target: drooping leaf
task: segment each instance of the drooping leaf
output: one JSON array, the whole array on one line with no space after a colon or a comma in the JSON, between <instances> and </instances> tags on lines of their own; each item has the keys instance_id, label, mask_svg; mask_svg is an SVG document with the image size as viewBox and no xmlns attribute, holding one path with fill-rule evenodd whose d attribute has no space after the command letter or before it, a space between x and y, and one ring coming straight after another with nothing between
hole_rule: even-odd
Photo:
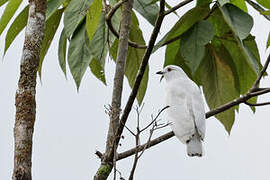
<instances>
[{"instance_id":1,"label":"drooping leaf","mask_svg":"<svg viewBox=\"0 0 270 180\"><path fill-rule=\"evenodd\" d=\"M70 70L77 87L78 90L83 76L86 70L90 63L92 58L89 46L89 40L87 35L85 22L84 22L78 26L75 34L72 38L69 45L68 54L68 62Z\"/></svg>"},{"instance_id":2,"label":"drooping leaf","mask_svg":"<svg viewBox=\"0 0 270 180\"><path fill-rule=\"evenodd\" d=\"M150 24L154 26L159 12L159 8L157 4L153 3L152 2L151 4L152 0L134 0L134 9L142 15Z\"/></svg>"},{"instance_id":3,"label":"drooping leaf","mask_svg":"<svg viewBox=\"0 0 270 180\"><path fill-rule=\"evenodd\" d=\"M267 49L270 45L270 31L269 33L267 43L266 47Z\"/></svg>"},{"instance_id":4,"label":"drooping leaf","mask_svg":"<svg viewBox=\"0 0 270 180\"><path fill-rule=\"evenodd\" d=\"M5 4L8 0L0 0L0 7Z\"/></svg>"},{"instance_id":5,"label":"drooping leaf","mask_svg":"<svg viewBox=\"0 0 270 180\"><path fill-rule=\"evenodd\" d=\"M102 62L95 59L92 59L90 64L89 66L91 71L95 76L96 77L103 83L104 83L105 86L106 84L105 74L104 70L105 62Z\"/></svg>"},{"instance_id":6,"label":"drooping leaf","mask_svg":"<svg viewBox=\"0 0 270 180\"><path fill-rule=\"evenodd\" d=\"M202 20L204 21L200 21L192 26L189 30L182 35L181 43L180 45L181 53L186 62L193 74L195 73L203 58L205 53L205 47L204 47L213 37L214 33L214 29L212 25L208 21Z\"/></svg>"},{"instance_id":7,"label":"drooping leaf","mask_svg":"<svg viewBox=\"0 0 270 180\"><path fill-rule=\"evenodd\" d=\"M225 4L221 9L220 7L220 12L218 12L219 10L213 15L214 23L218 21L219 21L219 25L223 27L225 30L230 29L230 31L222 35L226 36L225 37L224 40L230 40L237 43L235 44L237 45L235 50L240 51L241 55L247 63L252 71L257 75L260 69L260 63L250 55L249 51L248 51L243 43L241 38L247 37L253 25L253 21L251 17L247 14L238 8L231 4ZM219 18L222 13L223 18ZM229 47L227 47L227 49L232 49ZM242 24L245 23L247 24Z\"/></svg>"},{"instance_id":8,"label":"drooping leaf","mask_svg":"<svg viewBox=\"0 0 270 180\"><path fill-rule=\"evenodd\" d=\"M92 40L93 36L97 29L99 22L100 16L102 12L102 0L94 0L87 13L86 18L86 27L90 43Z\"/></svg>"},{"instance_id":9,"label":"drooping leaf","mask_svg":"<svg viewBox=\"0 0 270 180\"><path fill-rule=\"evenodd\" d=\"M256 0L258 3L268 9L270 9L270 1L268 0Z\"/></svg>"},{"instance_id":10,"label":"drooping leaf","mask_svg":"<svg viewBox=\"0 0 270 180\"><path fill-rule=\"evenodd\" d=\"M201 20L208 15L209 9L209 4L201 6L196 6L196 7L190 10L185 14L181 17L181 18L167 34L157 43L153 50L153 52L154 52L166 42L167 42L175 38L179 37L186 31L196 23Z\"/></svg>"},{"instance_id":11,"label":"drooping leaf","mask_svg":"<svg viewBox=\"0 0 270 180\"><path fill-rule=\"evenodd\" d=\"M58 9L46 22L46 27L43 42L42 40L42 44L40 52L40 62L38 72L39 72L39 76L41 77L41 73L43 61L46 54L48 50L56 32L56 30L57 30L62 16L63 10L64 9Z\"/></svg>"},{"instance_id":12,"label":"drooping leaf","mask_svg":"<svg viewBox=\"0 0 270 180\"><path fill-rule=\"evenodd\" d=\"M231 65L233 64L231 57L228 53L222 46L217 48L211 45L207 45L207 52L202 64L199 69L199 73L203 87L207 103L211 109L213 109L230 101L238 97L239 93L234 85L236 84L233 70ZM230 133L235 117L235 109L238 107L234 107L230 109L219 114L215 116L224 126L228 133Z\"/></svg>"},{"instance_id":13,"label":"drooping leaf","mask_svg":"<svg viewBox=\"0 0 270 180\"><path fill-rule=\"evenodd\" d=\"M140 66L142 59L144 55L145 49L139 49L131 47L129 47L128 52L126 63L125 76L127 77L129 84L131 88L134 86L136 76ZM129 38L130 40L140 44L145 44L145 42L143 38L141 30L139 28L139 24L136 16L134 12L132 15L132 21ZM147 67L144 74L143 78L141 82L139 90L136 98L137 98L138 103L141 104L143 100L147 87L148 82L148 78L149 68ZM118 41L117 39L114 44L110 50L112 56L115 61L117 56Z\"/></svg>"},{"instance_id":14,"label":"drooping leaf","mask_svg":"<svg viewBox=\"0 0 270 180\"><path fill-rule=\"evenodd\" d=\"M19 14L15 19L9 28L7 32L7 34L5 38L5 45L4 54L5 54L7 50L10 46L11 44L20 32L23 30L27 23L28 15L29 6L27 5Z\"/></svg>"},{"instance_id":15,"label":"drooping leaf","mask_svg":"<svg viewBox=\"0 0 270 180\"><path fill-rule=\"evenodd\" d=\"M66 36L67 37L69 38L73 33L75 30L85 17L86 14L93 0L71 0L66 10L65 9L64 21L64 25Z\"/></svg>"},{"instance_id":16,"label":"drooping leaf","mask_svg":"<svg viewBox=\"0 0 270 180\"><path fill-rule=\"evenodd\" d=\"M51 0L47 2L46 18L47 19L49 19L56 11L61 5L64 1L65 0Z\"/></svg>"},{"instance_id":17,"label":"drooping leaf","mask_svg":"<svg viewBox=\"0 0 270 180\"><path fill-rule=\"evenodd\" d=\"M245 2L245 0L230 0L230 2L234 5L238 7L243 11L247 13L248 11L247 6Z\"/></svg>"},{"instance_id":18,"label":"drooping leaf","mask_svg":"<svg viewBox=\"0 0 270 180\"><path fill-rule=\"evenodd\" d=\"M20 5L22 1L23 0L9 0L7 5L1 17L0 22L0 36L4 30L9 22L10 20L13 16Z\"/></svg>"},{"instance_id":19,"label":"drooping leaf","mask_svg":"<svg viewBox=\"0 0 270 180\"><path fill-rule=\"evenodd\" d=\"M65 76L66 76L66 47L67 39L65 35L64 29L63 29L60 36L58 47L58 56L59 64Z\"/></svg>"},{"instance_id":20,"label":"drooping leaf","mask_svg":"<svg viewBox=\"0 0 270 180\"><path fill-rule=\"evenodd\" d=\"M251 30L253 26L253 18L248 14L243 11L237 7L231 4L228 3L226 4L220 8L223 15L224 19L231 29L235 34L237 36L242 40L246 38L250 33Z\"/></svg>"}]
</instances>

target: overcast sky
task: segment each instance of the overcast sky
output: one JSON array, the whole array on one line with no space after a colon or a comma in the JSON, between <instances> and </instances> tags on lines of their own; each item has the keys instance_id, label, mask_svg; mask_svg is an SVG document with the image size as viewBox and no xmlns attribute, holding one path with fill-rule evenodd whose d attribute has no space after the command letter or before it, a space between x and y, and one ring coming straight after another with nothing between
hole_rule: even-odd
<instances>
[{"instance_id":1,"label":"overcast sky","mask_svg":"<svg viewBox=\"0 0 270 180\"><path fill-rule=\"evenodd\" d=\"M59 68L57 55L58 41L63 25L61 25L43 63L42 84L38 79L37 88L37 115L34 134L33 157L33 179L40 180L54 179L77 180L91 180L99 165L99 160L94 154L95 150L104 151L109 119L104 112L104 105L110 104L111 100L113 73L114 75L114 64L111 60L107 60L106 75L109 86L105 86L94 77L88 69L82 81L79 93L77 93L75 84L69 71L67 81ZM270 143L269 139L270 135L269 106L258 107L255 115L246 105L240 105L240 114L236 116L236 120L230 136L228 136L223 127L215 118L208 119L206 123L207 131L204 145L205 155L201 158L189 158L186 154L186 147L174 137L169 140L147 150L140 160L136 172L135 179L170 179L203 180L215 179L224 180L240 180L269 179ZM15 112L14 100L19 74L19 66L24 36L22 32L11 46L0 65L0 180L11 179L13 164L13 131ZM160 84L155 72L162 68L165 49L163 48L154 54L150 60L149 85L144 101L145 105L140 119L146 124L151 120L151 114L156 114L164 105L164 82ZM252 33L256 38L263 63L269 51L265 51L265 46L270 27L270 23L249 7L250 12L254 15L255 21ZM118 165L118 170L122 172L123 177L128 178L133 157L122 161ZM135 140L125 131L125 139L121 141L120 152L134 146ZM173 15L165 19L160 35L164 35L176 21L177 17ZM152 28L149 24L140 18L140 24L144 32L147 41ZM125 79L123 101L124 105L130 92L127 81ZM134 110L130 117L128 125L131 129L136 119ZM0 39L0 52L2 57L4 46L4 39L3 34ZM262 81L262 86L270 86L270 81L268 77ZM264 95L259 101L270 101L270 95ZM156 133L157 136L171 130L168 128ZM167 122L164 114L161 122ZM147 133L143 139L148 138ZM188 8L178 13L185 12ZM0 15L4 9L1 8Z\"/></svg>"}]
</instances>

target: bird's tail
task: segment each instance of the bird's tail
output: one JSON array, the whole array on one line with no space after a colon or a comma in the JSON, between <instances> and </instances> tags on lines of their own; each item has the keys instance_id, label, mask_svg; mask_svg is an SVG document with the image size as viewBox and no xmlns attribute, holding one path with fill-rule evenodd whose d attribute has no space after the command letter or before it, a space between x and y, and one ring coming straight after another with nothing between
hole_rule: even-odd
<instances>
[{"instance_id":1,"label":"bird's tail","mask_svg":"<svg viewBox=\"0 0 270 180\"><path fill-rule=\"evenodd\" d=\"M192 156L190 157L196 156L201 157L203 154L202 143L199 135L197 131L196 132L193 137L188 141L190 142L187 142L187 152L188 156Z\"/></svg>"}]
</instances>

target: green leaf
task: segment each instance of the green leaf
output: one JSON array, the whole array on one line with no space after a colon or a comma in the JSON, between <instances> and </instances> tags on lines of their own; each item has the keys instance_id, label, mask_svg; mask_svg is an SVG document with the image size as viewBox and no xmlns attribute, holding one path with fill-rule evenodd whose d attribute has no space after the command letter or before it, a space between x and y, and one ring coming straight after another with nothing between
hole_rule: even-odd
<instances>
[{"instance_id":1,"label":"green leaf","mask_svg":"<svg viewBox=\"0 0 270 180\"><path fill-rule=\"evenodd\" d=\"M269 33L267 43L266 47L267 49L270 45L270 31Z\"/></svg>"},{"instance_id":2,"label":"green leaf","mask_svg":"<svg viewBox=\"0 0 270 180\"><path fill-rule=\"evenodd\" d=\"M65 0L51 0L47 2L46 18L47 19L49 19L56 11L62 4L64 1Z\"/></svg>"},{"instance_id":3,"label":"green leaf","mask_svg":"<svg viewBox=\"0 0 270 180\"><path fill-rule=\"evenodd\" d=\"M0 36L4 30L9 22L10 20L13 16L20 5L22 1L23 0L9 0L7 5L1 17L0 22Z\"/></svg>"},{"instance_id":4,"label":"green leaf","mask_svg":"<svg viewBox=\"0 0 270 180\"><path fill-rule=\"evenodd\" d=\"M227 25L229 27L225 28L225 29L229 29L228 28L232 31L228 33L227 32L225 40L226 39L233 39L231 40L237 43L238 52L239 51L241 51L241 53L244 57L244 58L250 67L255 73L256 74L258 74L260 67L259 63L251 56L245 46L241 40L242 40L248 36L251 29L253 25L253 20L250 16L233 5L229 4L225 4L220 10L222 14L224 20L220 18L218 20L224 26L224 22L221 22L225 21Z\"/></svg>"},{"instance_id":5,"label":"green leaf","mask_svg":"<svg viewBox=\"0 0 270 180\"><path fill-rule=\"evenodd\" d=\"M222 6L227 3L230 3L230 0L218 0L219 4Z\"/></svg>"},{"instance_id":6,"label":"green leaf","mask_svg":"<svg viewBox=\"0 0 270 180\"><path fill-rule=\"evenodd\" d=\"M5 4L8 0L0 0L0 7Z\"/></svg>"},{"instance_id":7,"label":"green leaf","mask_svg":"<svg viewBox=\"0 0 270 180\"><path fill-rule=\"evenodd\" d=\"M64 29L63 29L60 36L58 48L58 54L59 64L66 78L66 47L67 39L65 35Z\"/></svg>"},{"instance_id":8,"label":"green leaf","mask_svg":"<svg viewBox=\"0 0 270 180\"><path fill-rule=\"evenodd\" d=\"M46 22L46 27L43 42L42 40L42 44L40 54L40 62L38 72L39 72L39 76L41 77L41 73L43 61L46 54L48 50L56 32L56 30L57 30L62 16L63 10L64 9L58 9Z\"/></svg>"},{"instance_id":9,"label":"green leaf","mask_svg":"<svg viewBox=\"0 0 270 180\"><path fill-rule=\"evenodd\" d=\"M102 62L95 59L92 59L90 64L89 66L91 71L95 76L96 77L102 82L104 83L105 86L106 84L105 74L104 70L105 62L106 61Z\"/></svg>"},{"instance_id":10,"label":"green leaf","mask_svg":"<svg viewBox=\"0 0 270 180\"><path fill-rule=\"evenodd\" d=\"M88 40L85 24L84 22L77 27L75 35L72 38L69 45L68 54L68 62L71 73L76 84L78 91L83 76L86 70L90 63L92 58L89 45L89 38Z\"/></svg>"},{"instance_id":11,"label":"green leaf","mask_svg":"<svg viewBox=\"0 0 270 180\"><path fill-rule=\"evenodd\" d=\"M220 8L223 15L224 19L229 26L235 34L237 36L242 40L246 38L250 33L251 30L253 26L253 18L248 14L243 11L237 7L231 4L228 3L226 4Z\"/></svg>"},{"instance_id":12,"label":"green leaf","mask_svg":"<svg viewBox=\"0 0 270 180\"><path fill-rule=\"evenodd\" d=\"M208 15L209 10L209 6L207 5L203 5L205 6L197 6L189 11L181 17L181 18L167 34L158 42L154 48L153 52L154 52L166 42L167 42L175 38L179 37L186 31L190 28L196 23L201 20Z\"/></svg>"},{"instance_id":13,"label":"green leaf","mask_svg":"<svg viewBox=\"0 0 270 180\"><path fill-rule=\"evenodd\" d=\"M134 86L135 79L141 63L142 59L144 55L145 49L139 49L131 47L129 47L128 52L126 63L125 76L127 77L129 84L131 88ZM139 24L136 16L134 12L132 15L132 21L129 38L130 40L140 44L145 44L141 30L139 28ZM141 104L142 102L147 88L148 80L149 67L147 66L142 80L140 86L138 93L136 98L137 98L138 103ZM114 44L110 50L112 56L114 60L116 60L117 54L118 40L116 40Z\"/></svg>"},{"instance_id":14,"label":"green leaf","mask_svg":"<svg viewBox=\"0 0 270 180\"><path fill-rule=\"evenodd\" d=\"M85 17L88 10L93 0L71 0L66 10L65 9L64 22L64 27L66 35L68 38L72 35L75 30Z\"/></svg>"},{"instance_id":15,"label":"green leaf","mask_svg":"<svg viewBox=\"0 0 270 180\"><path fill-rule=\"evenodd\" d=\"M29 6L26 6L15 19L11 25L7 32L7 34L5 38L5 45L4 54L5 54L7 50L10 46L19 33L23 30L27 23L28 15Z\"/></svg>"},{"instance_id":16,"label":"green leaf","mask_svg":"<svg viewBox=\"0 0 270 180\"><path fill-rule=\"evenodd\" d=\"M134 0L134 9L142 15L150 24L154 26L159 12L159 8L157 4L150 3L153 1L151 0Z\"/></svg>"},{"instance_id":17,"label":"green leaf","mask_svg":"<svg viewBox=\"0 0 270 180\"><path fill-rule=\"evenodd\" d=\"M268 0L256 0L258 3L268 9L270 9L270 1Z\"/></svg>"},{"instance_id":18,"label":"green leaf","mask_svg":"<svg viewBox=\"0 0 270 180\"><path fill-rule=\"evenodd\" d=\"M230 2L234 5L238 7L243 11L247 13L248 11L247 6L245 2L245 0L230 0Z\"/></svg>"},{"instance_id":19,"label":"green leaf","mask_svg":"<svg viewBox=\"0 0 270 180\"><path fill-rule=\"evenodd\" d=\"M180 40L177 40L167 45L165 55L164 67L168 65L176 65L181 67L189 77L191 79L194 81L195 81L192 76L191 71L188 66L187 66L185 61L181 54L180 47ZM195 83L199 84L198 82Z\"/></svg>"},{"instance_id":20,"label":"green leaf","mask_svg":"<svg viewBox=\"0 0 270 180\"><path fill-rule=\"evenodd\" d=\"M201 79L206 100L210 108L213 109L230 101L240 96L238 91L237 91L234 72L232 68L233 63L231 57L228 53L223 46L217 47L217 48L211 45L207 45L207 52L202 64L199 70L199 75ZM235 109L238 107L234 107L215 116L224 126L228 133L230 133L235 117Z\"/></svg>"},{"instance_id":21,"label":"green leaf","mask_svg":"<svg viewBox=\"0 0 270 180\"><path fill-rule=\"evenodd\" d=\"M102 12L102 0L94 0L93 4L90 7L87 13L86 18L86 27L88 35L90 42L92 41L93 36L97 29L99 22L100 16Z\"/></svg>"},{"instance_id":22,"label":"green leaf","mask_svg":"<svg viewBox=\"0 0 270 180\"><path fill-rule=\"evenodd\" d=\"M204 46L211 40L212 40L214 33L214 27L208 21L202 20L204 21L200 21L194 25L188 31L183 34L180 45L181 53L185 60L187 60L186 62L192 72L194 75L203 58L205 53L205 48Z\"/></svg>"}]
</instances>

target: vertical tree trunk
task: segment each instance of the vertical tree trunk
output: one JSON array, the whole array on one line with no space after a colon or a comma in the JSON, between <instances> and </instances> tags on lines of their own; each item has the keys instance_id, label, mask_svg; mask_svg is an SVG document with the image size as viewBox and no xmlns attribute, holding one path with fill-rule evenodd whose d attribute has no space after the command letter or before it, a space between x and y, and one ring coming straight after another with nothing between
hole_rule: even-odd
<instances>
[{"instance_id":1,"label":"vertical tree trunk","mask_svg":"<svg viewBox=\"0 0 270 180\"><path fill-rule=\"evenodd\" d=\"M113 88L111 108L110 117L110 123L108 133L107 135L106 150L102 160L101 165L98 170L94 178L96 180L103 180L107 179L113 167L113 161L114 155L118 145L118 142L116 142L116 132L119 125L119 118L121 110L121 102L123 83L125 69L125 65L127 57L128 49L128 42L131 20L131 16L133 4L133 0L129 0L123 4L123 8L122 15L120 30L119 39L119 43L116 62L116 66L114 78L114 84Z\"/></svg>"},{"instance_id":2,"label":"vertical tree trunk","mask_svg":"<svg viewBox=\"0 0 270 180\"><path fill-rule=\"evenodd\" d=\"M36 89L36 79L37 73L40 57L40 51L44 35L45 27L46 0L29 0L29 12L28 21L25 34L25 38L21 61L20 70L20 76L17 89L15 102L16 108L16 115L14 131L14 139L15 143L14 156L14 169L12 179L15 180L32 180L31 172L31 168L32 144L32 140L34 128L36 109L36 103L35 99Z\"/></svg>"}]
</instances>

